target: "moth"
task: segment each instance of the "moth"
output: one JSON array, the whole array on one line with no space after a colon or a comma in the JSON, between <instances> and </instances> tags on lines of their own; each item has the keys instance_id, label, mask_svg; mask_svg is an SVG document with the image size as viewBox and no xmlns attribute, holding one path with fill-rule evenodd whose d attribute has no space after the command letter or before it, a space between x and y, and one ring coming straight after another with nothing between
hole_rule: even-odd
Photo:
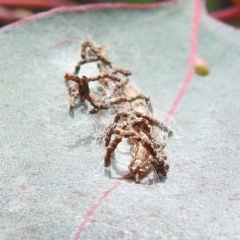
<instances>
[{"instance_id":1,"label":"moth","mask_svg":"<svg viewBox=\"0 0 240 240\"><path fill-rule=\"evenodd\" d=\"M122 140L126 138L131 146L131 158L129 161L128 172L123 175L123 179L133 179L137 184L152 171L161 175L166 176L170 166L166 163L167 157L164 152L166 144L160 141L156 132L156 128L167 134L168 137L171 137L173 133L164 123L154 118L151 107L150 98L139 92L129 84L129 78L131 72L121 68L116 65L107 58L105 49L100 46L96 46L88 40L81 45L81 60L76 64L74 73L66 73L64 77L68 88L70 97L68 107L73 110L77 99L83 102L87 101L92 107L88 114L99 114L100 111L106 111L110 109L114 116L113 121L106 128L104 132L104 138L106 151L104 157L104 167L110 167L114 152ZM80 69L84 64L96 62L100 74L94 76L78 76ZM90 82L97 81L101 88L94 96L91 92Z\"/></svg>"}]
</instances>

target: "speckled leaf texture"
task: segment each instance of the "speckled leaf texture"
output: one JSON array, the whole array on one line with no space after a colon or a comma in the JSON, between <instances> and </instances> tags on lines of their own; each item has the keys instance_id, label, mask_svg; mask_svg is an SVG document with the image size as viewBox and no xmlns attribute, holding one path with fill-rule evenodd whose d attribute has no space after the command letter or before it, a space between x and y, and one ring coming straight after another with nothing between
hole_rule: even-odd
<instances>
[{"instance_id":1,"label":"speckled leaf texture","mask_svg":"<svg viewBox=\"0 0 240 240\"><path fill-rule=\"evenodd\" d=\"M161 7L150 9L151 5L146 5L145 10L135 9L140 7L123 5L95 5L91 7L64 8L45 13L3 29L0 33L0 66L1 70L0 87L0 239L152 239L240 239L240 132L240 32L214 20L205 13L204 3L199 0L181 0ZM170 166L167 180L150 186L127 181L105 178L101 166L105 149L93 143L92 136L96 131L92 122L84 110L76 109L74 118L70 117L67 108L68 93L63 78L65 72L73 71L75 63L79 60L79 51L81 42L89 40L106 47L110 59L122 67L132 71L131 80L142 92L151 97L156 111L172 120L167 122L174 128L174 136L167 145L168 162ZM210 74L205 77L195 75L193 71L194 61L198 55L208 63Z\"/></svg>"}]
</instances>

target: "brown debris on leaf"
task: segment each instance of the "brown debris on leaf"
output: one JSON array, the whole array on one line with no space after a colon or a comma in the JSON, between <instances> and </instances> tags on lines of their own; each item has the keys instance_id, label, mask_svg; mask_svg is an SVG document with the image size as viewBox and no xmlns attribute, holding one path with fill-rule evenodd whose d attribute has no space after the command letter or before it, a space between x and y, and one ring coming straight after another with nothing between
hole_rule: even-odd
<instances>
[{"instance_id":1,"label":"brown debris on leaf","mask_svg":"<svg viewBox=\"0 0 240 240\"><path fill-rule=\"evenodd\" d=\"M74 109L76 99L83 101L87 101L94 107L88 112L91 114L96 114L103 109L110 109L114 111L115 115L114 121L105 130L105 140L106 152L104 158L104 166L108 168L111 164L112 156L119 143L125 138L129 139L132 151L132 158L128 167L129 171L122 177L125 179L134 179L137 184L152 171L164 176L168 173L169 166L166 162L167 157L164 153L165 144L158 141L158 137L154 128L158 128L163 132L167 133L170 138L173 132L161 122L153 118L150 107L150 98L140 93L129 84L129 79L130 71L118 67L106 58L106 53L102 47L98 47L89 42L82 43L81 55L82 59L77 64L75 68L74 74L69 73L65 74L65 80L71 97L69 101L69 108ZM100 73L97 77L79 77L78 74L82 65L91 62L96 62ZM97 81L108 94L101 95L96 99L91 95L91 91L89 85L89 81Z\"/></svg>"}]
</instances>

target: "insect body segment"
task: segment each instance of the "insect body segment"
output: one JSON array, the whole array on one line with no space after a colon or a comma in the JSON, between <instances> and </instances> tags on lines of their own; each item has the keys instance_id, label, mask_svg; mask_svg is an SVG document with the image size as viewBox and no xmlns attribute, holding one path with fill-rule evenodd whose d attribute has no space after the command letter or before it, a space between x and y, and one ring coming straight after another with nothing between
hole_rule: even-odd
<instances>
[{"instance_id":1,"label":"insect body segment","mask_svg":"<svg viewBox=\"0 0 240 240\"><path fill-rule=\"evenodd\" d=\"M169 167L166 161L167 157L164 153L165 143L160 142L156 132L156 127L162 132L167 132L168 137L172 136L172 131L161 122L152 117L152 112L148 107L150 104L150 98L140 93L129 84L129 79L130 71L122 69L117 66L107 59L106 54L103 48L94 46L91 42L86 42L82 44L81 57L83 58L77 64L75 68L74 74L68 73L65 76L66 83L71 97L69 101L69 108L74 108L76 99L83 101L87 101L94 107L88 113L95 114L104 109L111 109L115 116L113 121L105 130L105 142L106 152L104 156L104 167L110 167L114 152L123 138L127 138L131 146L132 156L128 168L128 172L122 177L125 179L133 178L137 184L152 171L153 171L166 177ZM96 62L100 73L97 77L79 77L78 74L82 65L90 62ZM103 90L96 96L91 96L91 89L89 85L90 81L97 81Z\"/></svg>"}]
</instances>

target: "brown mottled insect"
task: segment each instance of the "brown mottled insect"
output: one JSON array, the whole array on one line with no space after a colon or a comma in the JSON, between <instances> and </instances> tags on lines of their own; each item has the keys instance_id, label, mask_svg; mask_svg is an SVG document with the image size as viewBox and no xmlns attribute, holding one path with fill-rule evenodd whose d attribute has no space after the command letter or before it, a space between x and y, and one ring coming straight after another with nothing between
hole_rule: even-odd
<instances>
[{"instance_id":1,"label":"brown mottled insect","mask_svg":"<svg viewBox=\"0 0 240 240\"><path fill-rule=\"evenodd\" d=\"M165 162L167 158L164 153L165 144L158 141L158 137L155 130L158 128L163 132L167 133L169 138L173 132L161 122L153 118L150 107L150 99L136 90L128 83L129 79L130 71L119 68L110 61L107 58L103 48L94 46L91 42L83 42L81 53L82 60L78 62L75 68L74 74L68 73L64 75L71 99L69 101L69 108L73 109L75 105L75 100L87 101L94 107L88 112L95 115L101 110L110 109L115 113L115 117L113 121L105 130L105 142L106 152L104 158L104 166L108 168L111 164L112 156L119 143L125 138L128 139L132 149L132 158L128 167L129 171L122 177L125 179L133 178L137 184L153 170L158 174L166 175L170 166ZM79 77L78 74L82 65L91 62L96 62L100 73L97 77ZM91 81L98 81L103 90L94 98L91 94L89 83Z\"/></svg>"}]
</instances>

